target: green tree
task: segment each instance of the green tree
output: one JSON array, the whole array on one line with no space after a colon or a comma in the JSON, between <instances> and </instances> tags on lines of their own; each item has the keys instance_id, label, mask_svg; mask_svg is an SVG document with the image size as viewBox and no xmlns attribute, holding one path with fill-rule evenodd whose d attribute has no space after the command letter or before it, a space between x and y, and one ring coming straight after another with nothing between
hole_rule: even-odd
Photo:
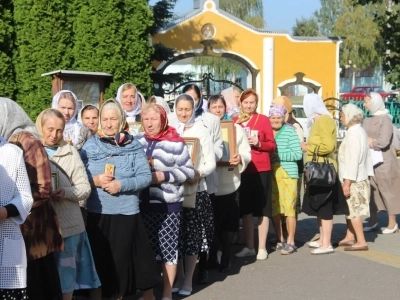
<instances>
[{"instance_id":1,"label":"green tree","mask_svg":"<svg viewBox=\"0 0 400 300\"><path fill-rule=\"evenodd\" d=\"M324 36L331 36L334 30L336 21L339 16L343 14L344 0L320 0L321 8L314 13L314 15L317 19L320 31Z\"/></svg>"},{"instance_id":2,"label":"green tree","mask_svg":"<svg viewBox=\"0 0 400 300\"><path fill-rule=\"evenodd\" d=\"M74 69L85 71L99 71L113 74L113 81L106 92L106 97L115 97L118 86L126 82L133 82L143 94L148 95L153 87L150 79L152 47L149 42L149 35L153 20L153 16L146 0L90 0L80 1L76 0L75 16L73 29L74 33L73 39L74 43L73 51L74 57Z\"/></svg>"},{"instance_id":3,"label":"green tree","mask_svg":"<svg viewBox=\"0 0 400 300\"><path fill-rule=\"evenodd\" d=\"M307 18L302 17L301 19L296 19L296 24L293 26L292 31L292 35L295 36L321 36L317 20L315 17Z\"/></svg>"},{"instance_id":4,"label":"green tree","mask_svg":"<svg viewBox=\"0 0 400 300\"><path fill-rule=\"evenodd\" d=\"M0 73L0 96L11 98L14 99L15 87L15 75L13 66L12 61L12 54L14 43L13 36L14 32L13 25L13 12L12 1L6 0L1 2L0 7Z\"/></svg>"},{"instance_id":5,"label":"green tree","mask_svg":"<svg viewBox=\"0 0 400 300\"><path fill-rule=\"evenodd\" d=\"M41 77L42 73L69 67L71 58L71 26L67 16L67 2L60 0L14 0L14 17L15 33L14 62L16 75L17 93L17 101L33 119L36 118L37 114L42 110L49 107L51 102L51 81L50 77Z\"/></svg>"}]
</instances>

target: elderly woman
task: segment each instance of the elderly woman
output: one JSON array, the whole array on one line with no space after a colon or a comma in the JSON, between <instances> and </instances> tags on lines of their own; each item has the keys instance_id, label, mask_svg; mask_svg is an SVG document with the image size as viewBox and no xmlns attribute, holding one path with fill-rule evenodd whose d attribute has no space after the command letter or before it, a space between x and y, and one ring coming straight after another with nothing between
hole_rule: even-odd
<instances>
[{"instance_id":1,"label":"elderly woman","mask_svg":"<svg viewBox=\"0 0 400 300\"><path fill-rule=\"evenodd\" d=\"M99 112L98 108L92 105L85 105L81 110L79 114L79 122L87 127L90 131L92 135L96 135L99 125Z\"/></svg>"},{"instance_id":2,"label":"elderly woman","mask_svg":"<svg viewBox=\"0 0 400 300\"><path fill-rule=\"evenodd\" d=\"M320 237L318 241L309 242L309 248L315 248L310 253L316 255L333 253L334 250L331 244L331 237L333 225L333 215L349 214L348 207L342 189L339 184L339 180L336 180L334 187L314 187L307 186L305 193L302 207L302 211L308 215L317 217L320 230ZM306 162L312 161L314 152L317 154L319 162L323 162L325 159L332 163L337 171L337 163L335 153L337 141L336 124L331 115L325 106L320 96L314 93L304 95L303 105L305 113L308 119L308 125L311 127L308 142L302 144L303 150L307 152Z\"/></svg>"},{"instance_id":3,"label":"elderly woman","mask_svg":"<svg viewBox=\"0 0 400 300\"><path fill-rule=\"evenodd\" d=\"M142 107L144 103L144 98L143 100L135 85L131 83L125 83L118 88L116 99L121 105L123 109L126 116L126 122L140 122L140 115Z\"/></svg>"},{"instance_id":4,"label":"elderly woman","mask_svg":"<svg viewBox=\"0 0 400 300\"><path fill-rule=\"evenodd\" d=\"M29 180L23 158L23 153L21 149L14 145L8 144L4 138L0 135L0 188L1 192L0 203L0 298L5 299L20 300L27 299L26 286L26 266L27 262L26 255L25 244L21 233L20 226L25 220L29 213L33 203Z\"/></svg>"},{"instance_id":5,"label":"elderly woman","mask_svg":"<svg viewBox=\"0 0 400 300\"><path fill-rule=\"evenodd\" d=\"M215 233L212 254L216 253L218 243L220 243L222 255L219 268L221 272L228 272L230 269L230 252L234 233L238 232L239 228L239 208L236 199L241 181L241 174L247 167L251 159L251 149L246 136L242 128L237 124L235 124L236 142L236 147L237 153L235 153L230 161L228 166L217 166L217 172L219 180L218 184L218 188L215 199L213 202L214 210ZM226 111L227 109L225 100L222 95L214 95L209 98L208 105L208 110L222 120L226 117ZM213 263L214 256L210 255L210 262Z\"/></svg>"},{"instance_id":6,"label":"elderly woman","mask_svg":"<svg viewBox=\"0 0 400 300\"><path fill-rule=\"evenodd\" d=\"M228 88L221 91L221 94L224 98L227 104L226 113L230 118L232 118L238 116L240 112L239 105L241 92L239 88L233 86Z\"/></svg>"},{"instance_id":7,"label":"elderly woman","mask_svg":"<svg viewBox=\"0 0 400 300\"><path fill-rule=\"evenodd\" d=\"M257 113L257 108L259 99L257 93L252 89L247 89L241 94L240 101L240 107L241 111L239 117L234 118L233 121L245 129L251 149L252 158L247 168L242 175L239 193L240 194L239 203L240 211L243 217L243 223L246 246L239 252L235 255L238 257L255 256L256 252L254 248L254 231L253 216L258 217L258 249L257 260L266 260L268 257L266 246L269 222L269 218L272 214L271 191L272 184L271 169L271 165L269 153L275 152L276 148L276 144L274 140L271 124L267 116Z\"/></svg>"},{"instance_id":8,"label":"elderly woman","mask_svg":"<svg viewBox=\"0 0 400 300\"><path fill-rule=\"evenodd\" d=\"M380 94L376 93L370 93L364 97L364 106L370 113L371 117L364 120L363 126L368 136L369 148L382 153L383 163L374 166L374 170L375 176L370 178L371 190L371 198L370 207L371 215L369 227L364 228L364 231L371 231L376 229L378 225L377 220L377 211L387 211L389 220L387 228L381 232L387 234L393 233L398 231L398 225L396 221L396 214L400 214L400 202L398 198L400 194L400 172L398 167L395 148L392 144L394 131L393 126L389 112L385 107L384 103Z\"/></svg>"},{"instance_id":9,"label":"elderly woman","mask_svg":"<svg viewBox=\"0 0 400 300\"><path fill-rule=\"evenodd\" d=\"M347 200L350 214L346 216L347 226L348 227L346 236L343 240L339 242L339 246L345 246L344 251L356 251L369 250L364 235L362 221L362 216L369 216L370 183L367 176L374 176L373 168L369 148L367 135L361 124L364 117L363 111L353 104L348 104L343 106L340 116L341 123L347 128L347 132L340 146L338 154L339 172L339 178L342 185L343 192Z\"/></svg>"},{"instance_id":10,"label":"elderly woman","mask_svg":"<svg viewBox=\"0 0 400 300\"><path fill-rule=\"evenodd\" d=\"M179 135L173 127L168 126L167 116L166 112L161 105L155 104L149 104L142 109L141 118L145 134L139 136L139 142L143 145L147 158L151 164L152 178L152 185L142 193L141 210L144 215L144 223L150 238L157 261L163 263L162 265L164 284L163 300L172 300L172 286L174 282L177 270L182 205L183 199L184 182L194 178L195 174L194 168L185 142Z\"/></svg>"},{"instance_id":11,"label":"elderly woman","mask_svg":"<svg viewBox=\"0 0 400 300\"><path fill-rule=\"evenodd\" d=\"M83 289L98 288L100 284L94 265L92 254L85 229L84 221L80 212L79 201L84 201L88 198L91 189L84 166L76 149L63 140L63 132L65 124L65 120L61 112L55 109L48 109L40 113L36 121L36 126L41 138L44 147L50 159L50 163L53 174L56 174L55 182L56 186L53 186L56 196L53 197L54 202L54 207L59 218L61 231L64 241L64 250L55 254L62 290L64 300L72 299L72 294L75 289Z\"/></svg>"},{"instance_id":12,"label":"elderly woman","mask_svg":"<svg viewBox=\"0 0 400 300\"><path fill-rule=\"evenodd\" d=\"M32 210L21 227L22 236L23 236L26 248L27 264L27 294L30 299L47 299L45 300L62 299L60 280L55 262L54 253L63 249L63 241L59 227L59 221L53 206L52 196L58 196L52 192L51 181L51 171L48 157L40 140L37 138L39 135L34 124L20 106L16 102L6 98L0 98L0 134L11 143L15 144L23 150L23 157L28 175L32 194L34 201L32 206Z\"/></svg>"},{"instance_id":13,"label":"elderly woman","mask_svg":"<svg viewBox=\"0 0 400 300\"><path fill-rule=\"evenodd\" d=\"M148 104L157 104L163 107L163 108L167 114L167 115L171 113L171 111L170 106L169 106L167 101L163 98L158 96L154 96L154 95L150 97L146 100L147 105Z\"/></svg>"},{"instance_id":14,"label":"elderly woman","mask_svg":"<svg viewBox=\"0 0 400 300\"><path fill-rule=\"evenodd\" d=\"M121 106L116 100L110 99L103 104L100 110L100 128L99 133L87 141L81 151L81 157L85 166L92 188L91 193L87 201L87 230L96 266L102 286L101 291L103 297L110 297L121 300L124 295L134 294L137 289L145 291L143 298L147 300L153 299L152 289L159 281L160 277L149 239L140 214L139 205L139 192L150 185L152 178L148 162L141 144L126 132L122 131L125 121L125 113Z\"/></svg>"},{"instance_id":15,"label":"elderly woman","mask_svg":"<svg viewBox=\"0 0 400 300\"><path fill-rule=\"evenodd\" d=\"M197 161L195 168L195 176L190 185L186 185L185 190L185 195L195 194L195 208L184 208L182 221L183 231L183 252L185 255L185 273L183 270L183 265L180 261L178 268L178 278L176 287L172 292L178 292L182 296L191 296L193 276L199 252L208 252L212 242L213 234L213 213L211 201L207 189L207 185L205 177L213 173L216 167L215 156L211 139L209 135L202 124L195 121L195 104L194 100L190 95L182 94L176 98L174 108L176 122L172 124L177 130L178 134L182 137L193 137L200 140Z\"/></svg>"},{"instance_id":16,"label":"elderly woman","mask_svg":"<svg viewBox=\"0 0 400 300\"><path fill-rule=\"evenodd\" d=\"M294 239L296 227L296 211L297 189L297 183L299 175L297 161L302 158L302 151L297 134L293 127L284 123L285 117L287 112L284 106L272 106L270 110L269 116L274 135L275 141L277 145L277 150L275 154L271 155L272 159L272 215L273 221L279 242L277 247L281 249L281 254L293 254L297 249L295 245ZM282 227L282 215L286 220L286 226L288 234L287 241L284 242Z\"/></svg>"},{"instance_id":17,"label":"elderly woman","mask_svg":"<svg viewBox=\"0 0 400 300\"><path fill-rule=\"evenodd\" d=\"M75 94L68 90L62 90L54 95L51 108L59 110L64 116L66 122L64 132L64 140L68 143L74 146L77 150L81 149L83 145L90 136L91 134L89 129L78 122L76 118L78 113L78 100Z\"/></svg>"}]
</instances>

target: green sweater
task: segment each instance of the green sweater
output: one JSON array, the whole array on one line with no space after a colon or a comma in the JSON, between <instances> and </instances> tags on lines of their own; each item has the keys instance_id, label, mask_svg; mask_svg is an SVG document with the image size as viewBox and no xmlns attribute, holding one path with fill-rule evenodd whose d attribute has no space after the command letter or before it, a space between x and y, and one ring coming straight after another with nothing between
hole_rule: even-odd
<instances>
[{"instance_id":1,"label":"green sweater","mask_svg":"<svg viewBox=\"0 0 400 300\"><path fill-rule=\"evenodd\" d=\"M277 146L277 159L279 163L288 174L292 178L299 178L298 173L298 168L297 161L301 160L303 155L302 150L300 144L300 140L294 128L288 125L284 124L277 134L276 133L275 139Z\"/></svg>"}]
</instances>

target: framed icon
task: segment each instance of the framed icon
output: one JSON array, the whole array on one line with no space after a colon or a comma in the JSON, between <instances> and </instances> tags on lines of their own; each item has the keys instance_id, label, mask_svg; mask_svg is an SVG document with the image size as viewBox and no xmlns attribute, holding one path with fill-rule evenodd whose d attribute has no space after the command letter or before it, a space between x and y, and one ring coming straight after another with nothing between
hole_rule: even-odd
<instances>
[{"instance_id":1,"label":"framed icon","mask_svg":"<svg viewBox=\"0 0 400 300\"><path fill-rule=\"evenodd\" d=\"M229 161L231 160L236 153L236 129L233 121L221 121L221 131L223 142L223 154L221 159L217 163L217 165L230 165Z\"/></svg>"},{"instance_id":2,"label":"framed icon","mask_svg":"<svg viewBox=\"0 0 400 300\"><path fill-rule=\"evenodd\" d=\"M130 122L128 123L129 127L129 131L131 135L135 136L139 134L139 133L144 131L141 122Z\"/></svg>"},{"instance_id":3,"label":"framed icon","mask_svg":"<svg viewBox=\"0 0 400 300\"><path fill-rule=\"evenodd\" d=\"M191 158L193 164L196 170L198 167L199 159L200 152L199 154L200 147L199 143L200 143L198 138L192 137L184 137L185 142L188 148L189 154Z\"/></svg>"}]
</instances>

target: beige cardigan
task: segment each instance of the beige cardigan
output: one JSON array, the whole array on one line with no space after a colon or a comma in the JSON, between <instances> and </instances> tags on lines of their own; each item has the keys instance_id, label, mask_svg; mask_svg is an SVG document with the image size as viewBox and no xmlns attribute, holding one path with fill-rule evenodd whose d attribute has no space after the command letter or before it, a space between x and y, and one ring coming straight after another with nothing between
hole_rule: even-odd
<instances>
[{"instance_id":1,"label":"beige cardigan","mask_svg":"<svg viewBox=\"0 0 400 300\"><path fill-rule=\"evenodd\" d=\"M58 187L65 189L65 196L63 200L54 202L54 206L60 222L60 226L63 238L79 234L85 231L85 226L79 204L79 201L86 201L90 194L91 189L85 168L79 154L76 149L68 144L64 143L50 159L52 173L57 171L59 180Z\"/></svg>"}]
</instances>

